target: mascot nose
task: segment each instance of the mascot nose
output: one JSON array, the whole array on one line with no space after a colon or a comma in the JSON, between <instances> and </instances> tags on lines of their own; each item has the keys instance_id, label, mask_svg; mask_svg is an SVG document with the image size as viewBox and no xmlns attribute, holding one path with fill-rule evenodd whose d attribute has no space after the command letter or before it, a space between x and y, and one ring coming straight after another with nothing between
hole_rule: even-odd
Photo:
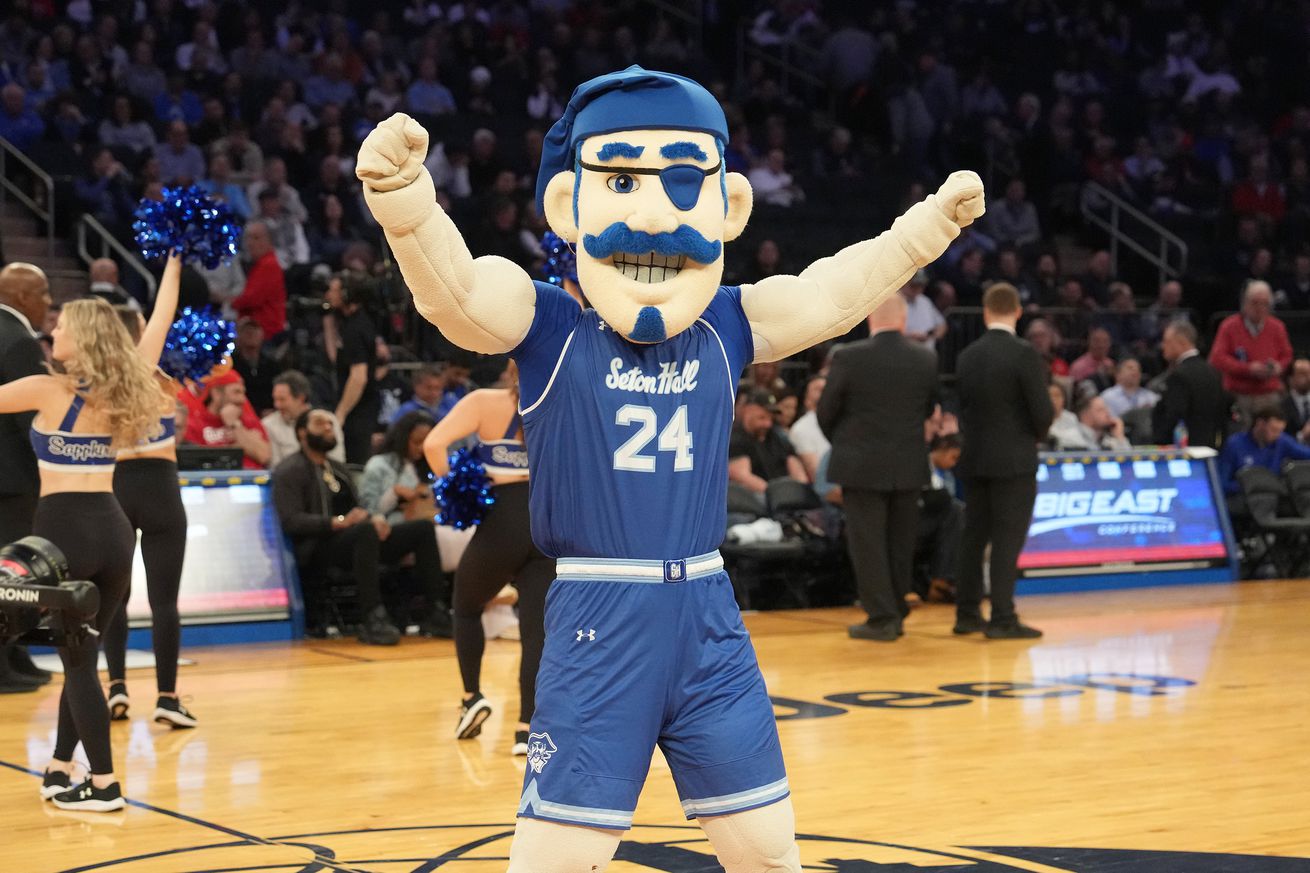
<instances>
[{"instance_id":1,"label":"mascot nose","mask_svg":"<svg viewBox=\"0 0 1310 873\"><path fill-rule=\"evenodd\" d=\"M653 211L649 212L634 212L626 218L625 223L630 229L650 234L671 233L677 229L679 222L676 216L667 212Z\"/></svg>"}]
</instances>

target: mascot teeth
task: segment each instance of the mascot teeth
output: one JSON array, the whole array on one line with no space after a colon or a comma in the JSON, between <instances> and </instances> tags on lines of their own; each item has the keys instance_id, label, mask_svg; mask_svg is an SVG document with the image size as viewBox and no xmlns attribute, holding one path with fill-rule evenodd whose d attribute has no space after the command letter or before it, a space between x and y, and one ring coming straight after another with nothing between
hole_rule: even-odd
<instances>
[{"instance_id":1,"label":"mascot teeth","mask_svg":"<svg viewBox=\"0 0 1310 873\"><path fill-rule=\"evenodd\" d=\"M675 278L685 265L686 256L664 256L652 252L641 255L635 255L627 253L614 254L613 265L624 276L635 281L648 284L661 282Z\"/></svg>"}]
</instances>

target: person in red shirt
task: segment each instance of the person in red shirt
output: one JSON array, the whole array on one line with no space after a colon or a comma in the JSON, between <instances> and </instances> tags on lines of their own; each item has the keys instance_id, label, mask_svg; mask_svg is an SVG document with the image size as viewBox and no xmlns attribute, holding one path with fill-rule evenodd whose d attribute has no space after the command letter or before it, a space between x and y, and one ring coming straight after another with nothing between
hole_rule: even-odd
<instances>
[{"instance_id":1,"label":"person in red shirt","mask_svg":"<svg viewBox=\"0 0 1310 873\"><path fill-rule=\"evenodd\" d=\"M244 452L244 467L248 469L263 469L271 458L271 446L261 423L246 397L244 379L232 369L226 372L208 380L198 396L188 387L181 388L178 398L189 409L182 442L211 447L239 446Z\"/></svg>"},{"instance_id":2,"label":"person in red shirt","mask_svg":"<svg viewBox=\"0 0 1310 873\"><path fill-rule=\"evenodd\" d=\"M1117 364L1110 354L1114 342L1109 332L1103 328L1097 327L1091 329L1088 334L1087 351L1072 362L1069 368L1069 375L1074 383L1089 379L1096 381L1098 392L1114 384L1114 377Z\"/></svg>"},{"instance_id":3,"label":"person in red shirt","mask_svg":"<svg viewBox=\"0 0 1310 873\"><path fill-rule=\"evenodd\" d=\"M1254 215L1274 224L1280 223L1286 214L1286 201L1282 186L1269 180L1267 157L1257 156L1251 160L1248 178L1235 186L1232 197L1234 212L1239 215Z\"/></svg>"},{"instance_id":4,"label":"person in red shirt","mask_svg":"<svg viewBox=\"0 0 1310 873\"><path fill-rule=\"evenodd\" d=\"M1222 373L1224 389L1234 394L1245 423L1249 422L1253 412L1258 406L1281 402L1282 387L1281 376L1291 364L1293 353L1284 322L1272 315L1272 293L1268 283L1256 279L1248 283L1243 293L1241 312L1228 317L1219 326L1209 357L1210 363Z\"/></svg>"},{"instance_id":5,"label":"person in red shirt","mask_svg":"<svg viewBox=\"0 0 1310 873\"><path fill-rule=\"evenodd\" d=\"M283 270L277 259L270 231L264 223L256 221L248 224L244 232L244 249L251 258L251 264L243 291L230 303L240 317L250 317L261 325L267 338L271 340L285 332L287 295Z\"/></svg>"}]
</instances>

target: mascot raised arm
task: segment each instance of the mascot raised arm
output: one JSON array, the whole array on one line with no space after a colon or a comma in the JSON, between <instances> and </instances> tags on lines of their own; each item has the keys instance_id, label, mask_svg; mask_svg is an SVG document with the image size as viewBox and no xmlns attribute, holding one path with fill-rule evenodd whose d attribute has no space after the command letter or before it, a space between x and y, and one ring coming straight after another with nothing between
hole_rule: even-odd
<instances>
[{"instance_id":1,"label":"mascot raised arm","mask_svg":"<svg viewBox=\"0 0 1310 873\"><path fill-rule=\"evenodd\" d=\"M670 765L685 815L700 822L727 873L800 870L789 791L771 704L717 548L725 532L728 446L738 376L751 361L775 361L850 330L983 213L983 186L974 172L954 172L937 192L900 215L888 231L818 261L796 276L773 276L753 285L721 286L724 244L741 235L752 209L748 180L723 166L728 133L724 112L709 91L685 77L633 67L582 83L545 139L536 196L553 232L576 247L578 281L591 310L502 257L474 257L437 200L425 163L428 135L414 119L398 114L379 125L363 142L357 167L370 209L384 229L419 311L455 344L480 353L510 353L520 372L520 408L532 472L531 521L535 544L557 560L557 580L551 588L525 780L509 867L510 873L591 873L605 868L629 826L657 744Z\"/></svg>"}]
</instances>

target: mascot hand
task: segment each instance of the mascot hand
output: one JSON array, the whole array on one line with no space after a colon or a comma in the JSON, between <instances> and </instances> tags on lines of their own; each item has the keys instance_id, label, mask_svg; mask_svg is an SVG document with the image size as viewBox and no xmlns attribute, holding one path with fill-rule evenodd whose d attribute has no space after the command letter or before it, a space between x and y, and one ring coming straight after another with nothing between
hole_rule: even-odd
<instances>
[{"instance_id":1,"label":"mascot hand","mask_svg":"<svg viewBox=\"0 0 1310 873\"><path fill-rule=\"evenodd\" d=\"M947 218L962 228L969 226L974 220L982 216L985 210L984 187L980 178L974 171L957 171L952 173L935 194L936 204Z\"/></svg>"},{"instance_id":2,"label":"mascot hand","mask_svg":"<svg viewBox=\"0 0 1310 873\"><path fill-rule=\"evenodd\" d=\"M428 133L416 120L402 113L397 113L381 123L367 136L359 151L356 168L357 177L374 191L388 192L404 188L414 181L422 170L428 147Z\"/></svg>"}]
</instances>

